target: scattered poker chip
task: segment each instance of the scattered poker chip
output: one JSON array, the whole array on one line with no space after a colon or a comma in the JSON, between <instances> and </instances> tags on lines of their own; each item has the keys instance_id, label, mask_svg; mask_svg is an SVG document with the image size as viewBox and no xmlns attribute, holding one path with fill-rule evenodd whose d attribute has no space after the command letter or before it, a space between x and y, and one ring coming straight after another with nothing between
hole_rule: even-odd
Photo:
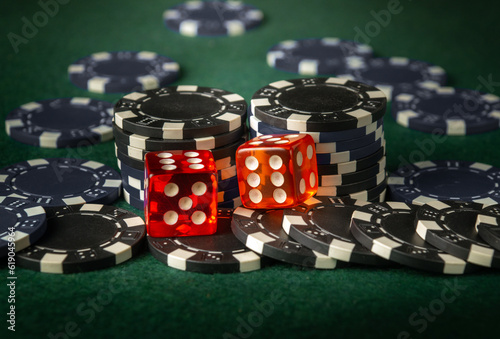
<instances>
[{"instance_id":1,"label":"scattered poker chip","mask_svg":"<svg viewBox=\"0 0 500 339\"><path fill-rule=\"evenodd\" d=\"M302 132L295 130L289 130L276 127L263 122L250 113L249 116L249 122L250 130L266 135L271 134L289 134L306 133L312 136L315 143L325 143L342 141L346 141L357 138L365 137L365 136L374 132L383 125L383 119L380 119L366 126L358 128L340 131L326 132Z\"/></svg>"},{"instance_id":2,"label":"scattered poker chip","mask_svg":"<svg viewBox=\"0 0 500 339\"><path fill-rule=\"evenodd\" d=\"M500 251L500 203L495 205L485 207L478 215L475 226L480 237L492 247Z\"/></svg>"},{"instance_id":3,"label":"scattered poker chip","mask_svg":"<svg viewBox=\"0 0 500 339\"><path fill-rule=\"evenodd\" d=\"M191 37L198 36L235 36L244 34L247 31L260 25L263 19L263 12L254 7L238 1L189 1L176 5L170 8L163 13L163 19L167 28L182 35Z\"/></svg>"},{"instance_id":4,"label":"scattered poker chip","mask_svg":"<svg viewBox=\"0 0 500 339\"><path fill-rule=\"evenodd\" d=\"M68 67L69 79L76 86L95 93L120 93L154 89L166 86L178 79L180 69L179 64L170 58L147 51L133 52L135 51L119 51L117 52L101 52L95 53L80 59Z\"/></svg>"},{"instance_id":5,"label":"scattered poker chip","mask_svg":"<svg viewBox=\"0 0 500 339\"><path fill-rule=\"evenodd\" d=\"M500 176L500 169L489 165L476 162L460 161L424 161L407 165L390 174L388 180L392 200L421 205L436 200L449 200L470 201L490 205L500 203L500 188L498 180Z\"/></svg>"},{"instance_id":6,"label":"scattered poker chip","mask_svg":"<svg viewBox=\"0 0 500 339\"><path fill-rule=\"evenodd\" d=\"M56 207L88 203L96 203L109 204L119 198L122 186L120 174L110 167L98 162L84 159L58 158L49 158L45 159L34 159L21 162L0 169L0 195L28 200L46 207Z\"/></svg>"},{"instance_id":7,"label":"scattered poker chip","mask_svg":"<svg viewBox=\"0 0 500 339\"><path fill-rule=\"evenodd\" d=\"M239 140L243 136L244 128L234 130L230 132L212 136L190 139L161 139L149 137L137 134L130 133L121 129L115 125L113 125L113 133L116 140L123 144L147 151L178 150L209 150L231 144Z\"/></svg>"},{"instance_id":8,"label":"scattered poker chip","mask_svg":"<svg viewBox=\"0 0 500 339\"><path fill-rule=\"evenodd\" d=\"M0 196L0 258L7 257L10 248L14 251L19 251L35 243L45 232L47 227L45 211L43 207L28 200Z\"/></svg>"},{"instance_id":9,"label":"scattered poker chip","mask_svg":"<svg viewBox=\"0 0 500 339\"><path fill-rule=\"evenodd\" d=\"M250 249L262 255L291 264L320 269L333 269L337 267L337 262L335 259L314 251L291 239L284 231L282 227L283 214L283 210L254 210L238 207L233 213L231 228L235 236Z\"/></svg>"},{"instance_id":10,"label":"scattered poker chip","mask_svg":"<svg viewBox=\"0 0 500 339\"><path fill-rule=\"evenodd\" d=\"M386 157L381 157L383 158L374 165L356 172L344 174L324 175L318 175L318 186L333 186L346 185L354 183L361 181L367 180L375 176L382 171L384 171L386 166Z\"/></svg>"},{"instance_id":11,"label":"scattered poker chip","mask_svg":"<svg viewBox=\"0 0 500 339\"><path fill-rule=\"evenodd\" d=\"M417 211L415 222L417 234L428 243L450 254L474 264L486 267L500 268L500 252L491 247L480 238L475 227L477 217L485 205L474 202L448 201L432 201L420 207Z\"/></svg>"},{"instance_id":12,"label":"scattered poker chip","mask_svg":"<svg viewBox=\"0 0 500 339\"><path fill-rule=\"evenodd\" d=\"M191 139L211 136L230 132L236 130L240 130L246 121L246 102L240 95L219 89L186 85L181 85L140 92L134 92L126 95L116 103L114 110L114 122L121 129L132 133L155 138L166 139Z\"/></svg>"},{"instance_id":13,"label":"scattered poker chip","mask_svg":"<svg viewBox=\"0 0 500 339\"><path fill-rule=\"evenodd\" d=\"M433 65L426 62L414 60L402 57L392 57L390 58L374 58L365 60L364 65L356 65L352 68L346 68L346 74L337 74L338 77L359 81L368 85L374 86L386 93L387 99L391 101L392 95L392 90L396 87L402 85L414 85L422 87L433 88L446 84L447 79L446 72L439 66Z\"/></svg>"},{"instance_id":14,"label":"scattered poker chip","mask_svg":"<svg viewBox=\"0 0 500 339\"><path fill-rule=\"evenodd\" d=\"M282 80L270 84L258 90L251 99L251 106L252 114L260 120L275 127L303 132L320 132L339 131L359 128L370 124L382 118L385 112L387 99L383 92L376 88L359 82L337 78L310 78L306 79Z\"/></svg>"},{"instance_id":15,"label":"scattered poker chip","mask_svg":"<svg viewBox=\"0 0 500 339\"><path fill-rule=\"evenodd\" d=\"M146 232L146 228L143 220L132 212L112 206L108 206L96 204L84 204L72 206L52 207L46 208L47 220L47 231L37 243L16 254L16 260L20 267L47 273L70 273L83 272L101 269L117 265L130 259L140 251Z\"/></svg>"},{"instance_id":16,"label":"scattered poker chip","mask_svg":"<svg viewBox=\"0 0 500 339\"><path fill-rule=\"evenodd\" d=\"M156 238L148 236L148 242L149 248L153 256L158 260L173 268L186 271L205 273L222 273L245 272L257 270L261 269L262 257L256 253L246 248L234 235L231 230L231 210L222 209L218 211L217 227L217 231L214 235L167 238Z\"/></svg>"},{"instance_id":17,"label":"scattered poker chip","mask_svg":"<svg viewBox=\"0 0 500 339\"><path fill-rule=\"evenodd\" d=\"M346 67L350 67L354 68L360 65L364 59L371 58L373 54L373 50L370 46L353 41L343 40L333 37L327 37L323 38L314 38L295 40L288 40L280 42L269 49L267 53L267 64L271 67L284 71L296 73L304 75L335 74L345 71Z\"/></svg>"},{"instance_id":18,"label":"scattered poker chip","mask_svg":"<svg viewBox=\"0 0 500 339\"><path fill-rule=\"evenodd\" d=\"M445 274L463 274L474 267L463 260L438 249L422 240L416 233L414 223L418 206L399 202L387 202L364 205L356 209L352 215L351 226L352 235L360 243L382 258L418 269Z\"/></svg>"},{"instance_id":19,"label":"scattered poker chip","mask_svg":"<svg viewBox=\"0 0 500 339\"><path fill-rule=\"evenodd\" d=\"M366 157L356 160L347 162L325 165L318 165L318 174L322 175L353 174L356 172L363 170L375 165L379 161L384 157L385 153L385 147L380 147L377 151L371 154Z\"/></svg>"},{"instance_id":20,"label":"scattered poker chip","mask_svg":"<svg viewBox=\"0 0 500 339\"><path fill-rule=\"evenodd\" d=\"M431 89L409 86L402 86L393 91L392 116L400 125L423 132L432 133L437 131L441 134L452 135L466 135L486 132L498 129L500 125L500 99L497 95L481 93L473 90L442 87Z\"/></svg>"},{"instance_id":21,"label":"scattered poker chip","mask_svg":"<svg viewBox=\"0 0 500 339\"><path fill-rule=\"evenodd\" d=\"M357 192L374 187L380 184L386 180L386 176L385 169L373 177L366 180L354 183L342 185L332 186L322 186L318 187L317 195L322 196L342 196Z\"/></svg>"},{"instance_id":22,"label":"scattered poker chip","mask_svg":"<svg viewBox=\"0 0 500 339\"><path fill-rule=\"evenodd\" d=\"M368 201L372 202L381 200L381 197L385 197L385 193L387 185L387 180L384 180L383 182L376 186L365 190L353 193L340 197L341 198L350 198L355 200ZM319 194L316 195L319 196Z\"/></svg>"},{"instance_id":23,"label":"scattered poker chip","mask_svg":"<svg viewBox=\"0 0 500 339\"><path fill-rule=\"evenodd\" d=\"M366 248L359 244L351 234L350 229L351 216L358 207L367 204L367 202L357 201L350 199L341 199L334 197L318 197L316 196L293 208L285 209L284 213L282 226L285 232L297 241L311 249L318 252L341 261L355 263L373 265L388 265L387 261L379 257Z\"/></svg>"},{"instance_id":24,"label":"scattered poker chip","mask_svg":"<svg viewBox=\"0 0 500 339\"><path fill-rule=\"evenodd\" d=\"M358 148L348 151L337 152L331 153L316 153L316 156L318 165L323 165L344 163L353 161L367 157L379 150L385 141L383 134L382 138L377 140L370 145Z\"/></svg>"},{"instance_id":25,"label":"scattered poker chip","mask_svg":"<svg viewBox=\"0 0 500 339\"><path fill-rule=\"evenodd\" d=\"M111 140L113 136L112 129L113 105L108 102L87 98L76 97L72 98L60 98L27 103L12 111L7 116L5 122L7 134L15 140L27 144L47 148L59 148L85 146Z\"/></svg>"},{"instance_id":26,"label":"scattered poker chip","mask_svg":"<svg viewBox=\"0 0 500 339\"><path fill-rule=\"evenodd\" d=\"M144 211L144 201L134 196L130 193L124 188L123 191L123 195L126 202L133 207L138 209L142 211Z\"/></svg>"}]
</instances>

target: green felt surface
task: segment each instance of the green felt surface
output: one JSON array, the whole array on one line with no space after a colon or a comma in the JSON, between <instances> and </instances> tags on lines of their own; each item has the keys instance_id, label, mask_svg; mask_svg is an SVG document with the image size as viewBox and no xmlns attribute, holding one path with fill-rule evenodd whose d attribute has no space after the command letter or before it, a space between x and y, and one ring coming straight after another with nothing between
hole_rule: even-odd
<instances>
[{"instance_id":1,"label":"green felt surface","mask_svg":"<svg viewBox=\"0 0 500 339\"><path fill-rule=\"evenodd\" d=\"M108 338L112 337L225 338L272 337L309 338L313 337L396 338L406 333L413 338L497 337L500 275L495 270L486 270L459 278L435 275L400 267L383 269L356 267L327 271L317 271L277 264L257 272L223 275L205 275L174 270L157 261L146 250L142 255L114 268L94 272L66 275L45 274L16 268L16 333L7 331L7 268L1 267L0 308L1 337ZM97 95L78 89L68 82L67 66L77 59L97 51L130 50L149 50L170 56L181 64L182 76L177 83L223 88L240 94L248 100L257 89L273 81L292 78L297 76L268 68L265 58L267 48L284 39L330 36L353 39L357 28L371 28L370 42L378 56L402 56L429 61L445 68L449 72L450 85L485 90L498 94L500 82L498 7L495 1L400 1L400 12L382 24L377 23L374 14L387 9L391 1L252 0L265 14L265 22L261 27L242 36L226 38L188 38L167 30L162 23L162 12L177 1L112 1L72 1L59 6L58 10L15 54L7 33L21 34L24 17L31 22L41 8L37 1L1 1L0 6L1 27L0 70L0 166L40 157L78 157L96 160L117 168L112 142L80 149L41 149L13 141L4 132L4 118L8 112L26 102L58 97L83 96L114 101L121 95ZM449 137L434 143L430 135L402 128L386 114L385 125L389 170L395 170L401 162L429 159L446 159L478 161L499 166L500 131L464 137ZM143 215L121 200L115 203Z\"/></svg>"}]
</instances>

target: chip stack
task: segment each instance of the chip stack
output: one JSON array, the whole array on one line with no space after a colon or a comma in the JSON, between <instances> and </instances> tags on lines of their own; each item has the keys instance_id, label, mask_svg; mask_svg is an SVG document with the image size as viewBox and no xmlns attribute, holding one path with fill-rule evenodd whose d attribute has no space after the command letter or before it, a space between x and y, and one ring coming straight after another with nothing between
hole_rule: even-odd
<instances>
[{"instance_id":1,"label":"chip stack","mask_svg":"<svg viewBox=\"0 0 500 339\"><path fill-rule=\"evenodd\" d=\"M237 94L218 89L205 87L182 85L131 93L119 100L115 106L113 131L115 138L115 151L122 174L124 197L129 204L139 209L144 209L144 160L146 152L168 150L212 150L218 173L218 195L219 207L233 208L241 205L236 174L235 157L237 148L246 141L245 132L245 125L247 105L244 99Z\"/></svg>"},{"instance_id":2,"label":"chip stack","mask_svg":"<svg viewBox=\"0 0 500 339\"><path fill-rule=\"evenodd\" d=\"M385 151L385 143L383 125L383 117L385 113L387 99L383 92L372 86L350 80L337 78L307 78L277 81L262 88L253 95L249 117L250 133L252 137L264 134L277 134L306 133L311 135L315 141L318 166L319 186L317 196L337 196L369 201L380 201L384 199L386 190Z\"/></svg>"}]
</instances>

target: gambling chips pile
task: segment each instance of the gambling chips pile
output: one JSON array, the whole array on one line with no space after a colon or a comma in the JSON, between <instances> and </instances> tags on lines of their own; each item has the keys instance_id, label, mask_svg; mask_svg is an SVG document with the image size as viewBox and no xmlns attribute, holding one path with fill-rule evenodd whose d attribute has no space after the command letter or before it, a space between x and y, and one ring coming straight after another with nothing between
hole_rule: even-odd
<instances>
[{"instance_id":1,"label":"gambling chips pile","mask_svg":"<svg viewBox=\"0 0 500 339\"><path fill-rule=\"evenodd\" d=\"M54 158L28 160L0 169L0 218L3 222L0 253L3 258L15 250L18 266L49 273L69 273L95 270L119 264L138 254L146 239L152 256L176 269L208 273L247 272L257 270L274 260L316 269L332 269L356 264L383 267L399 264L436 273L461 274L485 267L500 268L500 168L468 161L426 161L407 165L386 177L386 148L383 120L388 100L392 100L392 117L401 125L424 132L461 135L491 131L499 127L500 99L494 95L446 87L446 73L441 67L401 57L375 58L370 46L330 37L321 39L286 40L268 49L267 63L278 70L296 73L308 77L278 80L255 91L248 107L244 97L226 90L187 84L168 86L180 77L180 65L170 58L147 51L97 52L74 62L68 69L71 83L93 93L127 93L115 104L84 97L46 100L27 103L9 113L6 119L6 131L13 139L34 146L50 148L79 147L114 140L116 159L122 174L92 159ZM162 18L169 29L187 36L238 35L261 24L262 11L238 2L190 2L169 8ZM145 221L130 211L111 206L122 194L127 202L144 213ZM468 100L476 102L475 111L463 114L447 110Z\"/></svg>"}]
</instances>

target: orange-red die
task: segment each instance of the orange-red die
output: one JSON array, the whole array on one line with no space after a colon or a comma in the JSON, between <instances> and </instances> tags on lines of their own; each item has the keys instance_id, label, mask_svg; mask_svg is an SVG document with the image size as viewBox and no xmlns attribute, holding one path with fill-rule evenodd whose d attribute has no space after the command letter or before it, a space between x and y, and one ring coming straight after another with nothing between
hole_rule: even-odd
<instances>
[{"instance_id":1,"label":"orange-red die","mask_svg":"<svg viewBox=\"0 0 500 339\"><path fill-rule=\"evenodd\" d=\"M236 158L238 181L242 204L249 208L285 208L294 206L310 198L317 192L318 184L317 164L314 140L307 134L288 134L286 135L263 135L252 139L239 147L237 151Z\"/></svg>"}]
</instances>

